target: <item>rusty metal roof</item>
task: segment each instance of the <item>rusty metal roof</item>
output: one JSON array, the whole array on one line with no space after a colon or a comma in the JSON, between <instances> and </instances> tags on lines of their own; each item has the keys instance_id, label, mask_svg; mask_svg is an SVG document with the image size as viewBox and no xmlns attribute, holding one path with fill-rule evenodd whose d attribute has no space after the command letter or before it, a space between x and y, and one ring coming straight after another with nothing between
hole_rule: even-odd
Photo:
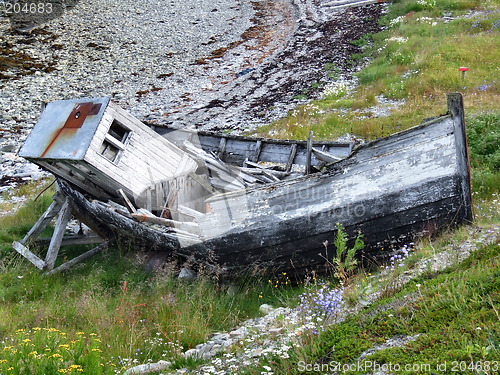
<instances>
[{"instance_id":1,"label":"rusty metal roof","mask_svg":"<svg viewBox=\"0 0 500 375\"><path fill-rule=\"evenodd\" d=\"M89 147L104 112L109 102L109 98L63 100L55 101L48 103L40 118L27 138L19 152L19 156L27 158L60 159L58 160L82 160Z\"/></svg>"}]
</instances>

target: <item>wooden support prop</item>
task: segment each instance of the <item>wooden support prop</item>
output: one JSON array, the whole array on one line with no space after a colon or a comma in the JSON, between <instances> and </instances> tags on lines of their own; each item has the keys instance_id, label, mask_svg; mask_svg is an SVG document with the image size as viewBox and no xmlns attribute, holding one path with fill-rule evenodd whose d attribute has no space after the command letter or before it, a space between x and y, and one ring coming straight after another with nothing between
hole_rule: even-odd
<instances>
[{"instance_id":1,"label":"wooden support prop","mask_svg":"<svg viewBox=\"0 0 500 375\"><path fill-rule=\"evenodd\" d=\"M57 212L61 209L61 205L58 201L54 200L48 208L42 215L26 235L19 243L23 245L28 242L30 238L37 238L50 222L57 214Z\"/></svg>"},{"instance_id":2,"label":"wooden support prop","mask_svg":"<svg viewBox=\"0 0 500 375\"><path fill-rule=\"evenodd\" d=\"M50 270L44 274L47 275L52 275L69 269L74 265L83 261L91 257L108 248L114 240L111 239L92 249L78 256L63 264L58 267Z\"/></svg>"},{"instance_id":3,"label":"wooden support prop","mask_svg":"<svg viewBox=\"0 0 500 375\"><path fill-rule=\"evenodd\" d=\"M310 131L308 140L307 141L307 153L306 158L305 175L309 175L311 171L311 165L312 147L313 131Z\"/></svg>"},{"instance_id":4,"label":"wooden support prop","mask_svg":"<svg viewBox=\"0 0 500 375\"><path fill-rule=\"evenodd\" d=\"M100 236L96 235L74 235L72 236L66 236L62 238L61 246L76 245L83 245L101 243L104 241ZM39 242L43 245L47 245L50 244L51 238L41 238L36 241Z\"/></svg>"},{"instance_id":5,"label":"wooden support prop","mask_svg":"<svg viewBox=\"0 0 500 375\"><path fill-rule=\"evenodd\" d=\"M30 251L29 249L19 242L15 241L12 245L13 247L16 251L27 259L34 265L41 270L45 267L45 262L37 256Z\"/></svg>"},{"instance_id":6,"label":"wooden support prop","mask_svg":"<svg viewBox=\"0 0 500 375\"><path fill-rule=\"evenodd\" d=\"M67 197L61 208L59 215L49 247L45 260L45 265L44 269L49 271L53 269L56 260L61 244L67 224L71 217L72 202Z\"/></svg>"},{"instance_id":7,"label":"wooden support prop","mask_svg":"<svg viewBox=\"0 0 500 375\"><path fill-rule=\"evenodd\" d=\"M64 237L64 233L67 225L70 219L73 205L71 199L63 195L56 184L56 193L53 198L53 202L22 240L13 242L12 246L16 251L27 259L35 266L41 270L51 272L54 267L60 247L65 245L82 244L86 244L102 242L102 239L98 236L74 236ZM25 244L35 240L49 244L48 250L44 261L28 249ZM58 216L53 234L50 239L45 238L41 239L36 239L56 215Z\"/></svg>"},{"instance_id":8,"label":"wooden support prop","mask_svg":"<svg viewBox=\"0 0 500 375\"><path fill-rule=\"evenodd\" d=\"M169 204L170 196L172 195L172 191L171 188L168 192L168 193L165 200L164 207L161 212L159 217L169 219L171 219L171 210L169 206Z\"/></svg>"},{"instance_id":9,"label":"wooden support prop","mask_svg":"<svg viewBox=\"0 0 500 375\"><path fill-rule=\"evenodd\" d=\"M290 172L293 165L293 162L295 158L297 151L297 144L295 143L291 145L290 153L288 159L285 170L288 174Z\"/></svg>"},{"instance_id":10,"label":"wooden support prop","mask_svg":"<svg viewBox=\"0 0 500 375\"><path fill-rule=\"evenodd\" d=\"M179 191L178 187L171 190L170 190L167 198L165 202L164 208L161 213L160 217L163 218L170 219L172 218L171 211L174 206L175 202L176 202Z\"/></svg>"}]
</instances>

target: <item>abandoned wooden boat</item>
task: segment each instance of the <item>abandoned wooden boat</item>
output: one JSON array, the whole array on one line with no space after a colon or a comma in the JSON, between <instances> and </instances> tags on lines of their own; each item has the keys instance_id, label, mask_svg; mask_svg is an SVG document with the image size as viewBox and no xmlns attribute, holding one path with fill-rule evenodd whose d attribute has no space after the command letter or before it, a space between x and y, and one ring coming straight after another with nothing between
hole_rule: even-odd
<instances>
[{"instance_id":1,"label":"abandoned wooden boat","mask_svg":"<svg viewBox=\"0 0 500 375\"><path fill-rule=\"evenodd\" d=\"M382 249L411 240L416 234L472 221L470 178L462 95L448 93L448 113L429 120L411 129L359 146L353 152L348 144L305 142L253 140L207 135L196 140L193 132L165 132L166 138L161 137L105 98L54 102L49 104L19 154L51 171L59 177L59 189L53 204L21 242L14 243L14 248L41 269L50 272L62 270L100 251L115 240L126 241L149 250L167 251L180 257L230 273L253 270L272 272L294 269L298 272L325 263L328 249L326 243L334 239L336 223L341 223L350 236L362 231L366 245L365 255L379 254ZM105 243L54 269L59 247L63 242L64 227L72 214L92 228ZM57 213L60 212L53 237L44 260L26 246ZM242 162L243 166L225 163L225 159L234 162ZM39 133L45 134L44 140L37 137Z\"/></svg>"}]
</instances>

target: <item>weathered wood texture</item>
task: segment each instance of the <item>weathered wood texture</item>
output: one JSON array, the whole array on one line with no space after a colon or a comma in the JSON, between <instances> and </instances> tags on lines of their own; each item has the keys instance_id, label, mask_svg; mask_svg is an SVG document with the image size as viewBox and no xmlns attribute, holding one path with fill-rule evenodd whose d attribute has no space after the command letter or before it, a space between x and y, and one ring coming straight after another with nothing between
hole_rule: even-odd
<instances>
[{"instance_id":1,"label":"weathered wood texture","mask_svg":"<svg viewBox=\"0 0 500 375\"><path fill-rule=\"evenodd\" d=\"M326 172L249 188L240 191L216 195L206 200L210 207L207 213L196 217L202 242L178 237L133 221L101 206L89 203L84 197L67 186L63 190L83 212L92 212L91 219L121 236L135 237L150 248L170 250L179 255L206 262L212 253L222 267L232 272L257 268L272 271L294 268L298 270L324 262L325 250L323 242L327 240L331 243L335 236L334 229L336 223L342 223L352 237L361 229L367 245L365 255L379 254L382 249L410 240L419 233L432 233L437 229L472 220L469 176L461 96L453 93L449 98L450 113L408 130L361 146L348 158L326 167ZM285 164L293 146L289 145L285 153ZM226 155L230 144L229 138L226 143ZM262 141L261 155L265 148ZM255 144L251 151L255 154Z\"/></svg>"},{"instance_id":2,"label":"weathered wood texture","mask_svg":"<svg viewBox=\"0 0 500 375\"><path fill-rule=\"evenodd\" d=\"M77 264L97 254L106 249L110 246L113 241L112 240L108 240L96 247L62 264L56 268L54 268L45 273L48 275L52 275L57 273L66 271L76 264Z\"/></svg>"},{"instance_id":3,"label":"weathered wood texture","mask_svg":"<svg viewBox=\"0 0 500 375\"><path fill-rule=\"evenodd\" d=\"M256 154L258 154L258 161L284 164L291 163L299 165L305 165L307 156L307 141L263 139L257 139L249 137L228 135L221 136L204 132L197 132L160 127L154 127L155 132L165 137L170 141L178 146L182 146L186 140L201 148L207 152L212 152L219 155L220 159L229 164L238 165L242 165L245 160L255 161ZM323 141L313 141L313 147L320 149L334 156L341 158L347 157L352 151L352 143L327 142ZM219 152L221 142L221 138L225 139L224 152L221 156ZM311 159L311 164L316 165L322 162L313 155ZM293 156L289 163L290 154L292 149L295 149ZM260 147L256 146L260 143Z\"/></svg>"},{"instance_id":4,"label":"weathered wood texture","mask_svg":"<svg viewBox=\"0 0 500 375\"><path fill-rule=\"evenodd\" d=\"M122 109L105 98L96 98L65 101L55 101L48 104L40 119L20 151L20 155L70 182L99 199L118 198L116 192L121 188L131 200L142 199L148 194L148 188L162 182L185 176L195 171L197 165L184 152ZM74 117L84 115L79 112L74 113L79 107L87 105L97 106L95 111L86 113L84 118Z\"/></svg>"}]
</instances>

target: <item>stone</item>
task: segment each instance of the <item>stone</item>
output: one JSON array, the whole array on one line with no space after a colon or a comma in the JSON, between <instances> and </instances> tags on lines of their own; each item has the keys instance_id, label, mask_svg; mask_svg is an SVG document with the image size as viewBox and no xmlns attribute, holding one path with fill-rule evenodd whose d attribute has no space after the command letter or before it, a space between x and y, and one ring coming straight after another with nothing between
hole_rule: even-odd
<instances>
[{"instance_id":1,"label":"stone","mask_svg":"<svg viewBox=\"0 0 500 375\"><path fill-rule=\"evenodd\" d=\"M197 278L197 274L193 271L187 268L182 268L179 273L178 278L179 279L190 281L194 280Z\"/></svg>"},{"instance_id":2,"label":"stone","mask_svg":"<svg viewBox=\"0 0 500 375\"><path fill-rule=\"evenodd\" d=\"M146 374L148 374L154 371L156 372L168 369L172 364L171 362L165 361L160 361L156 363L144 364L133 367L124 372L123 375Z\"/></svg>"},{"instance_id":3,"label":"stone","mask_svg":"<svg viewBox=\"0 0 500 375\"><path fill-rule=\"evenodd\" d=\"M199 354L197 349L190 349L183 353L183 355L186 359L189 358L199 358Z\"/></svg>"},{"instance_id":4,"label":"stone","mask_svg":"<svg viewBox=\"0 0 500 375\"><path fill-rule=\"evenodd\" d=\"M273 307L270 305L266 304L262 304L259 309L260 312L267 315L268 314L273 311Z\"/></svg>"}]
</instances>

